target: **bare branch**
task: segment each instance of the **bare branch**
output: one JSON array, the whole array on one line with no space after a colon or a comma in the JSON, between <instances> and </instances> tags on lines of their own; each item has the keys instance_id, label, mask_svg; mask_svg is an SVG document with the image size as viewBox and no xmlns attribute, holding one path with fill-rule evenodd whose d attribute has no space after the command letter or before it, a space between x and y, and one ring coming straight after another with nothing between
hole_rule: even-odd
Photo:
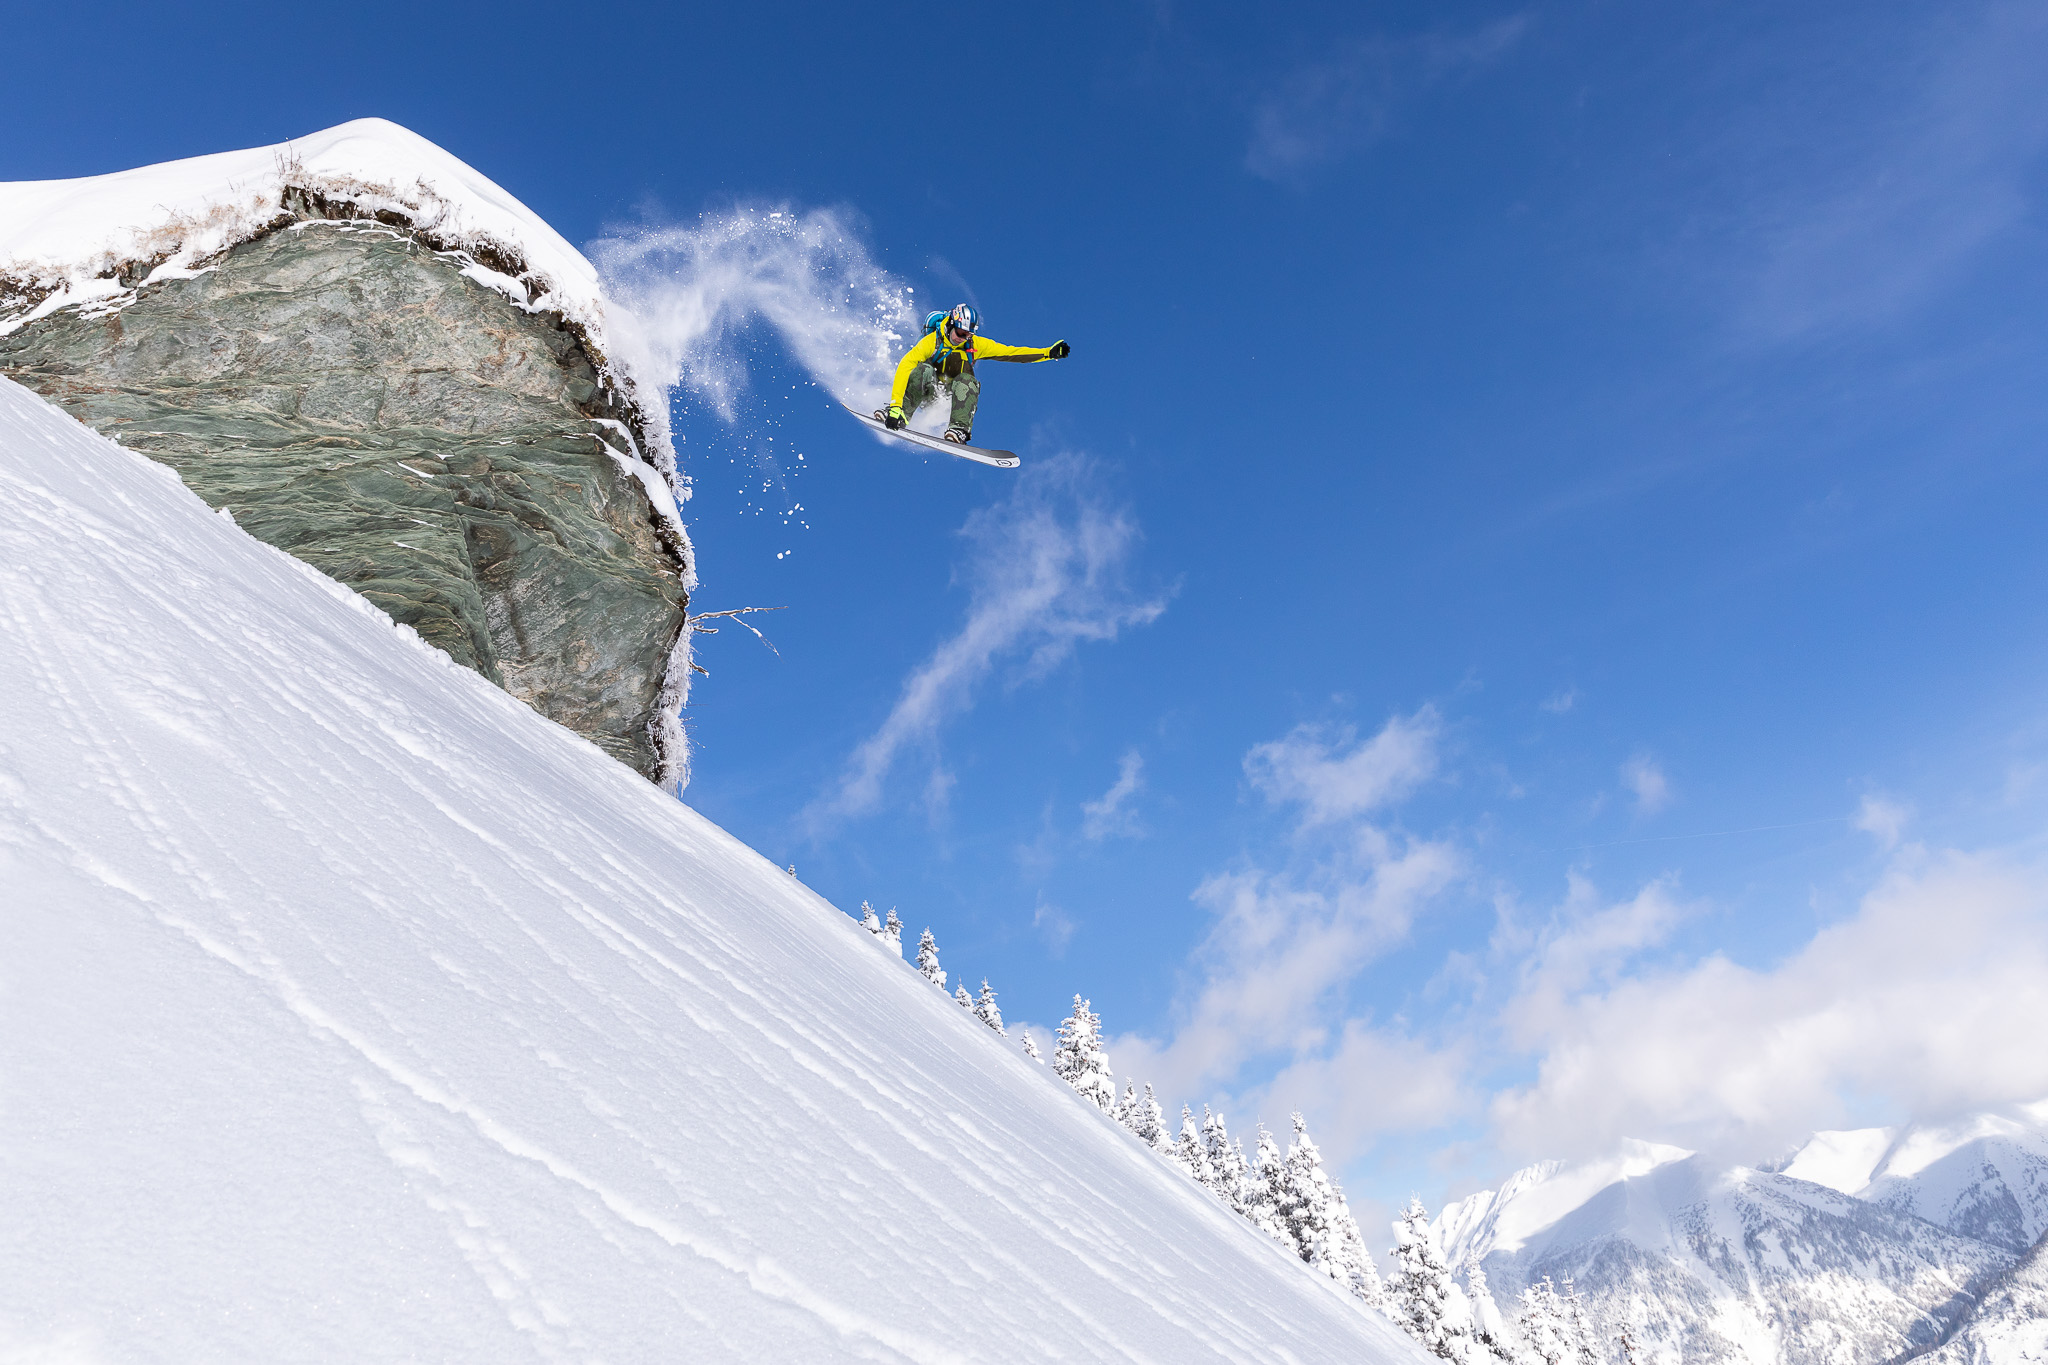
<instances>
[{"instance_id":1,"label":"bare branch","mask_svg":"<svg viewBox=\"0 0 2048 1365\"><path fill-rule=\"evenodd\" d=\"M755 612L784 610L788 607L746 607L686 616L686 626L695 633L718 634L718 628L699 625L702 621L725 618L749 630L779 658L779 652L761 631L742 619L744 615Z\"/></svg>"}]
</instances>

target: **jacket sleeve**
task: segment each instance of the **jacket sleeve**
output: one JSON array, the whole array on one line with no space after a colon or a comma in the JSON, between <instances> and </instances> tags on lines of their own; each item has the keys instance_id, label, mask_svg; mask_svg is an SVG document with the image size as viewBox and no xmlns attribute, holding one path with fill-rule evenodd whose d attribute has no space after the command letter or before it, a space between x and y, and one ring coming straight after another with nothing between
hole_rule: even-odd
<instances>
[{"instance_id":1,"label":"jacket sleeve","mask_svg":"<svg viewBox=\"0 0 2048 1365\"><path fill-rule=\"evenodd\" d=\"M1019 363L1032 363L1050 359L1050 348L1034 348L1010 346L985 338L976 338L976 360L995 360Z\"/></svg>"},{"instance_id":2,"label":"jacket sleeve","mask_svg":"<svg viewBox=\"0 0 2048 1365\"><path fill-rule=\"evenodd\" d=\"M916 367L930 358L936 346L936 333L926 332L900 360L895 373L889 406L900 406L904 400L909 380Z\"/></svg>"}]
</instances>

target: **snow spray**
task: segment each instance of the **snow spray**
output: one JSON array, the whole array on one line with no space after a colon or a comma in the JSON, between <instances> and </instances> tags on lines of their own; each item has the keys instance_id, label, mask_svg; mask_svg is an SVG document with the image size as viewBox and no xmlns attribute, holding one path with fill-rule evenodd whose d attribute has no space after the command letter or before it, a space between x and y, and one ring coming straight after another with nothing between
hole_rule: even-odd
<instances>
[{"instance_id":1,"label":"snow spray","mask_svg":"<svg viewBox=\"0 0 2048 1365\"><path fill-rule=\"evenodd\" d=\"M589 248L609 295L629 316L607 318L607 334L636 374L694 396L731 425L749 376L741 345L755 323L773 327L797 362L836 399L857 405L877 403L886 395L895 360L917 335L917 323L906 283L877 266L847 215L839 211L742 206L691 225L647 226L616 231Z\"/></svg>"}]
</instances>

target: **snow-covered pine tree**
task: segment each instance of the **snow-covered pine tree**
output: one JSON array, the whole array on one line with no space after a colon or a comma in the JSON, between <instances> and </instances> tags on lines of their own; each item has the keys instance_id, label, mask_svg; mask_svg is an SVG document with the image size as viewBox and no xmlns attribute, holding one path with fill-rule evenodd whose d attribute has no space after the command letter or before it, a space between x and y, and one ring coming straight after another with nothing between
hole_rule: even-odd
<instances>
[{"instance_id":1,"label":"snow-covered pine tree","mask_svg":"<svg viewBox=\"0 0 2048 1365\"><path fill-rule=\"evenodd\" d=\"M1274 1180L1275 1209L1300 1259L1329 1274L1328 1258L1330 1189L1326 1174L1322 1171L1319 1151L1307 1135L1304 1117L1298 1112L1292 1114L1293 1141Z\"/></svg>"},{"instance_id":2,"label":"snow-covered pine tree","mask_svg":"<svg viewBox=\"0 0 2048 1365\"><path fill-rule=\"evenodd\" d=\"M1284 1160L1270 1133L1260 1124L1257 1128L1257 1135L1253 1157L1241 1180L1242 1214L1257 1227L1282 1245L1298 1251L1279 1211L1280 1190L1275 1187L1286 1178Z\"/></svg>"},{"instance_id":3,"label":"snow-covered pine tree","mask_svg":"<svg viewBox=\"0 0 2048 1365\"><path fill-rule=\"evenodd\" d=\"M965 991L964 984L956 985L954 996L955 1002L972 1013L974 1006L973 998Z\"/></svg>"},{"instance_id":4,"label":"snow-covered pine tree","mask_svg":"<svg viewBox=\"0 0 2048 1365\"><path fill-rule=\"evenodd\" d=\"M947 974L940 965L935 939L928 926L922 933L918 946L916 965L919 972L942 991L947 981Z\"/></svg>"},{"instance_id":5,"label":"snow-covered pine tree","mask_svg":"<svg viewBox=\"0 0 2048 1365\"><path fill-rule=\"evenodd\" d=\"M1074 1013L1059 1026L1053 1064L1055 1072L1082 1095L1106 1111L1114 1107L1116 1096L1109 1061L1100 1041L1100 1019L1089 1009L1089 1002L1077 995L1074 999Z\"/></svg>"},{"instance_id":6,"label":"snow-covered pine tree","mask_svg":"<svg viewBox=\"0 0 2048 1365\"><path fill-rule=\"evenodd\" d=\"M882 933L883 927L881 922L869 903L864 899L860 906L862 926L870 932L877 935Z\"/></svg>"},{"instance_id":7,"label":"snow-covered pine tree","mask_svg":"<svg viewBox=\"0 0 2048 1365\"><path fill-rule=\"evenodd\" d=\"M1182 1118L1173 1152L1176 1162L1199 1184L1207 1188L1214 1188L1214 1176L1209 1164L1206 1144L1190 1108L1184 1104Z\"/></svg>"},{"instance_id":8,"label":"snow-covered pine tree","mask_svg":"<svg viewBox=\"0 0 2048 1365\"><path fill-rule=\"evenodd\" d=\"M974 1011L980 1019L1000 1036L1007 1036L1001 1013L997 1005L996 994L984 978L979 995L974 1005Z\"/></svg>"},{"instance_id":9,"label":"snow-covered pine tree","mask_svg":"<svg viewBox=\"0 0 2048 1365\"><path fill-rule=\"evenodd\" d=\"M1032 1036L1027 1032L1022 1035L1022 1049L1028 1057L1035 1061L1042 1062L1041 1054Z\"/></svg>"},{"instance_id":10,"label":"snow-covered pine tree","mask_svg":"<svg viewBox=\"0 0 2048 1365\"><path fill-rule=\"evenodd\" d=\"M1576 1290L1572 1277L1566 1274L1559 1297L1563 1311L1565 1325L1570 1337L1574 1363L1578 1365L1600 1365L1601 1355L1594 1330L1586 1312L1583 1299Z\"/></svg>"},{"instance_id":11,"label":"snow-covered pine tree","mask_svg":"<svg viewBox=\"0 0 2048 1365\"><path fill-rule=\"evenodd\" d=\"M900 959L902 955L902 922L893 906L889 911L881 931L880 936L896 957Z\"/></svg>"},{"instance_id":12,"label":"snow-covered pine tree","mask_svg":"<svg viewBox=\"0 0 2048 1365\"><path fill-rule=\"evenodd\" d=\"M1127 1078L1126 1086L1123 1093L1109 1111L1114 1119L1128 1129L1134 1129L1137 1104L1136 1081Z\"/></svg>"},{"instance_id":13,"label":"snow-covered pine tree","mask_svg":"<svg viewBox=\"0 0 2048 1365\"><path fill-rule=\"evenodd\" d=\"M1385 1311L1385 1290L1372 1257L1341 1190L1332 1182L1333 1197L1330 1218L1333 1237L1343 1257L1346 1271L1344 1279L1351 1292L1368 1306Z\"/></svg>"},{"instance_id":14,"label":"snow-covered pine tree","mask_svg":"<svg viewBox=\"0 0 2048 1365\"><path fill-rule=\"evenodd\" d=\"M1475 1338L1493 1359L1506 1365L1515 1365L1516 1354L1508 1338L1506 1321L1492 1295L1483 1267L1477 1259L1469 1259L1465 1265L1467 1297L1473 1310Z\"/></svg>"},{"instance_id":15,"label":"snow-covered pine tree","mask_svg":"<svg viewBox=\"0 0 2048 1365\"><path fill-rule=\"evenodd\" d=\"M1393 1253L1398 1267L1386 1286L1390 1317L1419 1343L1438 1357L1462 1365L1472 1365L1480 1359L1470 1317L1430 1232L1428 1216L1419 1199L1411 1198L1395 1227L1396 1243Z\"/></svg>"},{"instance_id":16,"label":"snow-covered pine tree","mask_svg":"<svg viewBox=\"0 0 2048 1365\"><path fill-rule=\"evenodd\" d=\"M1230 1140L1224 1116L1220 1113L1212 1113L1205 1104L1202 1132L1211 1174L1211 1187L1226 1204L1241 1216L1245 1216L1244 1187L1246 1164L1241 1146Z\"/></svg>"},{"instance_id":17,"label":"snow-covered pine tree","mask_svg":"<svg viewBox=\"0 0 2048 1365\"><path fill-rule=\"evenodd\" d=\"M1545 1365L1571 1365L1577 1359L1562 1306L1550 1277L1546 1275L1540 1281L1525 1288L1519 1297L1521 1334L1530 1352Z\"/></svg>"},{"instance_id":18,"label":"snow-covered pine tree","mask_svg":"<svg viewBox=\"0 0 2048 1365\"><path fill-rule=\"evenodd\" d=\"M1622 1365L1644 1365L1641 1348L1636 1340L1632 1326L1627 1321L1623 1321L1618 1332L1618 1342L1623 1356Z\"/></svg>"},{"instance_id":19,"label":"snow-covered pine tree","mask_svg":"<svg viewBox=\"0 0 2048 1365\"><path fill-rule=\"evenodd\" d=\"M1139 1139L1154 1150L1166 1154L1171 1154L1172 1140L1166 1129L1163 1110L1155 1098L1151 1083L1146 1083L1142 1098L1136 1102L1130 1122L1131 1129Z\"/></svg>"}]
</instances>

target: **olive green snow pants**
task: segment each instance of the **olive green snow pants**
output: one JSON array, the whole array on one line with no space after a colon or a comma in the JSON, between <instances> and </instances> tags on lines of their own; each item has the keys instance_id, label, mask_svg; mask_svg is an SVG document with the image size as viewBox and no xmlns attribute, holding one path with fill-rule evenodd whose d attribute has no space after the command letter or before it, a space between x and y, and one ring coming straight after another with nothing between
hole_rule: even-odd
<instances>
[{"instance_id":1,"label":"olive green snow pants","mask_svg":"<svg viewBox=\"0 0 2048 1365\"><path fill-rule=\"evenodd\" d=\"M965 374L955 377L942 377L929 365L920 364L912 373L907 383L903 405L907 417L946 393L951 402L950 426L971 432L979 394L979 381L973 374Z\"/></svg>"}]
</instances>

